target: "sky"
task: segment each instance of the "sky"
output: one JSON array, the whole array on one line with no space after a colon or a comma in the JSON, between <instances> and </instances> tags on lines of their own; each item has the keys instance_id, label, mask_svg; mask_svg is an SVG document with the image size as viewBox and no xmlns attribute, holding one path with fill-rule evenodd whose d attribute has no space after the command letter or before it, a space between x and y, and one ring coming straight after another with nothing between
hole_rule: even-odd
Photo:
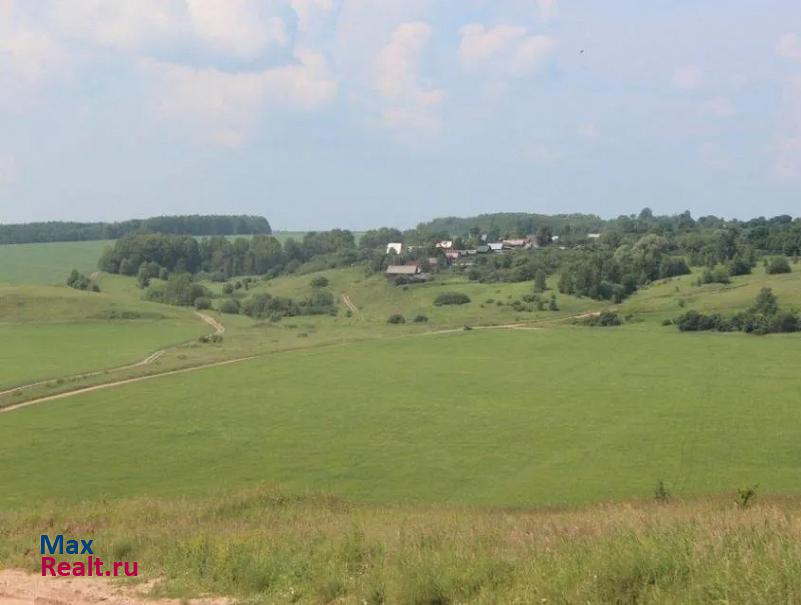
<instances>
[{"instance_id":1,"label":"sky","mask_svg":"<svg viewBox=\"0 0 801 605\"><path fill-rule=\"evenodd\" d=\"M801 1L783 0L385 0L0 0L0 223L52 220L106 221L165 214L250 213L266 216L276 230L409 226L434 217L504 211L551 213L583 212L612 217L649 207L661 215L689 211L735 218L801 213Z\"/></svg>"}]
</instances>

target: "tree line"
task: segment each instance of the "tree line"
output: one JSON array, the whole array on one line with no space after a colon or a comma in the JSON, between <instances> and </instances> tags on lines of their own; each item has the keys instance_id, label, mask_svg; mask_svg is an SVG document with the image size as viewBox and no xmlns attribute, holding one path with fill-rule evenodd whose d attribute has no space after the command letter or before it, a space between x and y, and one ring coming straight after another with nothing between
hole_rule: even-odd
<instances>
[{"instance_id":1,"label":"tree line","mask_svg":"<svg viewBox=\"0 0 801 605\"><path fill-rule=\"evenodd\" d=\"M199 236L226 235L272 234L272 230L266 218L258 216L240 215L185 215L183 216L162 216L143 219L135 219L119 222L66 222L58 221L18 224L0 225L0 244L37 243L63 241L81 241L115 239L134 232L148 232Z\"/></svg>"}]
</instances>

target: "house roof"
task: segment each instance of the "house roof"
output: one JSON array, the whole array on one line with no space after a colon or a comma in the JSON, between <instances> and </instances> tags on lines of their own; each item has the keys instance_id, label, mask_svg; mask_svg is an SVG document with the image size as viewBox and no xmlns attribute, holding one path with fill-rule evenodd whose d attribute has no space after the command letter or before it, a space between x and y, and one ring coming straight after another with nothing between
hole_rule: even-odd
<instances>
[{"instance_id":1,"label":"house roof","mask_svg":"<svg viewBox=\"0 0 801 605\"><path fill-rule=\"evenodd\" d=\"M419 265L416 264L412 265L392 265L388 266L386 270L386 274L393 275L413 275L417 273L419 269Z\"/></svg>"},{"instance_id":2,"label":"house roof","mask_svg":"<svg viewBox=\"0 0 801 605\"><path fill-rule=\"evenodd\" d=\"M505 245L512 246L524 246L529 240L526 238L517 238L513 239L505 239L501 242Z\"/></svg>"},{"instance_id":3,"label":"house roof","mask_svg":"<svg viewBox=\"0 0 801 605\"><path fill-rule=\"evenodd\" d=\"M503 242L493 242L488 244L489 248L494 251L501 250L502 250L503 246Z\"/></svg>"}]
</instances>

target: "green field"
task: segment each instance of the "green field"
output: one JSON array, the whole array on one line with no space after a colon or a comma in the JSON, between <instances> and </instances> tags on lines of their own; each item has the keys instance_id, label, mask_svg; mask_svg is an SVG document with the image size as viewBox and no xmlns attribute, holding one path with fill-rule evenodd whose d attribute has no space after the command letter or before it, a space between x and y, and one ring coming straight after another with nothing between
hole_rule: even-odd
<instances>
[{"instance_id":1,"label":"green field","mask_svg":"<svg viewBox=\"0 0 801 605\"><path fill-rule=\"evenodd\" d=\"M756 482L768 491L797 492L801 459L801 413L796 402L801 383L796 361L798 337L757 338L739 335L689 335L663 330L561 328L527 331L493 331L410 337L291 353L146 382L34 406L3 417L0 426L0 465L6 503L18 503L56 493L69 498L155 494L201 493L214 489L267 481L299 489L324 489L354 499L383 502L412 500L526 506L647 495L660 478L679 494L717 492ZM89 444L96 464L76 465L71 457L52 456L78 442Z\"/></svg>"},{"instance_id":2,"label":"green field","mask_svg":"<svg viewBox=\"0 0 801 605\"><path fill-rule=\"evenodd\" d=\"M96 270L98 260L104 248L114 242L108 241L87 241L83 242L63 242L47 243L0 245L0 283L33 284L63 284L73 268L88 274Z\"/></svg>"},{"instance_id":3,"label":"green field","mask_svg":"<svg viewBox=\"0 0 801 605\"><path fill-rule=\"evenodd\" d=\"M0 379L0 389L39 380L55 378L98 369L105 369L132 363L165 346L195 338L210 330L199 321L191 322L176 320L145 321L137 320L120 320L113 322L96 322L32 325L28 324L0 325L0 338L4 343L0 351L0 365L3 369Z\"/></svg>"}]
</instances>

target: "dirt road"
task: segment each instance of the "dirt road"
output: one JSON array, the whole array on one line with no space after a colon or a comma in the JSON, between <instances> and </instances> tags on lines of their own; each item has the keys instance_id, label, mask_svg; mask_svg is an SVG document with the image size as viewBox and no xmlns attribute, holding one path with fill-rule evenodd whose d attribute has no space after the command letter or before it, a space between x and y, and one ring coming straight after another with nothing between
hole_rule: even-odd
<instances>
[{"instance_id":1,"label":"dirt road","mask_svg":"<svg viewBox=\"0 0 801 605\"><path fill-rule=\"evenodd\" d=\"M117 585L110 580L99 578L65 578L43 577L19 570L1 570L0 575L0 602L4 605L179 605L186 603L193 605L229 605L231 600L223 598L212 598L181 600L177 599L147 599L142 594L153 586L151 582L135 587Z\"/></svg>"},{"instance_id":2,"label":"dirt road","mask_svg":"<svg viewBox=\"0 0 801 605\"><path fill-rule=\"evenodd\" d=\"M353 314L356 317L361 320L363 319L363 315L359 308L355 305L347 294L343 294L342 297L344 303Z\"/></svg>"},{"instance_id":3,"label":"dirt road","mask_svg":"<svg viewBox=\"0 0 801 605\"><path fill-rule=\"evenodd\" d=\"M151 364L161 357L166 352L166 348L152 353L140 361L130 364L113 368L93 371L65 377L61 379L71 381L85 379L107 373L117 372L135 368ZM225 329L224 325L210 315L198 312L195 312L198 317L215 329L215 334L220 335L224 333ZM36 386L41 386L54 381L55 377L50 379L44 380L17 386L12 388L0 391L0 397L5 395Z\"/></svg>"}]
</instances>

